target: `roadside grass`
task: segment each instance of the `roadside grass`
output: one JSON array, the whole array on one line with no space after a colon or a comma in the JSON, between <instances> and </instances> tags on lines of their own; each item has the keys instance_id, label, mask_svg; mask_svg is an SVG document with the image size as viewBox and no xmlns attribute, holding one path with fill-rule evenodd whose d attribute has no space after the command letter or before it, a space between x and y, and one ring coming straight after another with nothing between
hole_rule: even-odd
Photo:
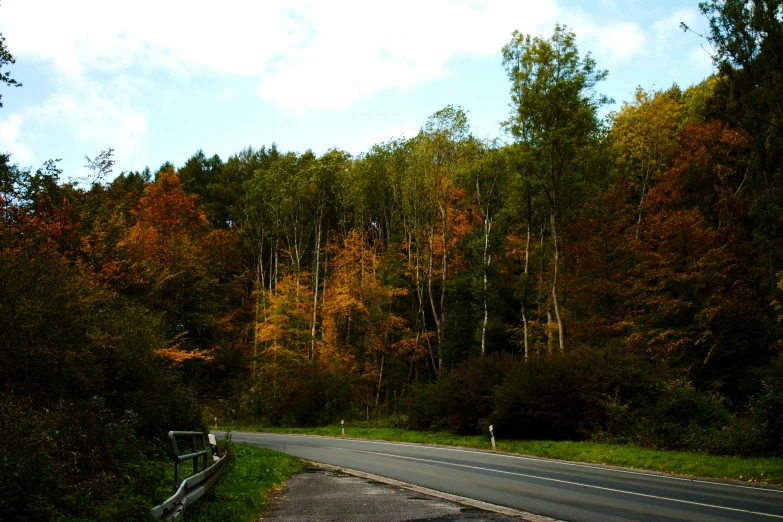
<instances>
[{"instance_id":1,"label":"roadside grass","mask_svg":"<svg viewBox=\"0 0 783 522\"><path fill-rule=\"evenodd\" d=\"M716 478L783 485L783 458L747 458L727 456L716 456L693 453L651 450L628 445L586 442L562 441L508 441L497 439L497 450L504 452L587 463L618 466L698 477ZM445 432L430 432L388 428L345 427L346 437L402 442L420 443L492 450L489 437L456 435ZM339 437L341 433L340 426L313 428L268 428L234 425L224 430L315 435Z\"/></svg>"},{"instance_id":2,"label":"roadside grass","mask_svg":"<svg viewBox=\"0 0 783 522\"><path fill-rule=\"evenodd\" d=\"M248 522L257 520L261 511L265 508L268 494L271 490L279 488L292 475L301 471L303 465L298 459L286 454L263 448L259 448L242 444L229 444L232 457L225 474L209 492L186 511L186 518L193 522Z\"/></svg>"}]
</instances>

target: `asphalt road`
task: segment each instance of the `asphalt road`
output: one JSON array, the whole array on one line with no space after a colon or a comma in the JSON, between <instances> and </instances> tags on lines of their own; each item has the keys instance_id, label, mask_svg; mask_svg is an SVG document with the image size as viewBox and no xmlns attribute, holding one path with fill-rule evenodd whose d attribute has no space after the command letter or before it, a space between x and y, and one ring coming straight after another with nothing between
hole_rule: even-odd
<instances>
[{"instance_id":1,"label":"asphalt road","mask_svg":"<svg viewBox=\"0 0 783 522\"><path fill-rule=\"evenodd\" d=\"M766 521L783 520L783 490L700 479L641 472L637 470L607 467L474 450L412 444L310 436L233 432L232 439L237 442L279 450L303 459L361 471L465 497L571 522L654 521Z\"/></svg>"}]
</instances>

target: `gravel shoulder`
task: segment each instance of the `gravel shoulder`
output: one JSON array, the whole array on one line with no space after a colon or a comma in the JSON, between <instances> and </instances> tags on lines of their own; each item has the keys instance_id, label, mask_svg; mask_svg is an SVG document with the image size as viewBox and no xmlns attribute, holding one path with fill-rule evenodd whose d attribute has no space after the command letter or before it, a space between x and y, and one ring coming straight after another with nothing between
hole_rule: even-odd
<instances>
[{"instance_id":1,"label":"gravel shoulder","mask_svg":"<svg viewBox=\"0 0 783 522\"><path fill-rule=\"evenodd\" d=\"M351 521L394 522L443 521L504 522L518 520L518 518L490 512L434 497L400 487L346 474L337 469L318 466L306 466L303 472L288 480L284 487L273 495L262 520L280 522L334 522Z\"/></svg>"}]
</instances>

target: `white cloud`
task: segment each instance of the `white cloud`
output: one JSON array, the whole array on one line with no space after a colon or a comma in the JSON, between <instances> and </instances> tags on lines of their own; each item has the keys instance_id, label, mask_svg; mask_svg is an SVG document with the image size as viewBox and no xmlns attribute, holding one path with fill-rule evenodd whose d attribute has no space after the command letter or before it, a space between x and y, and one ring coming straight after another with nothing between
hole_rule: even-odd
<instances>
[{"instance_id":1,"label":"white cloud","mask_svg":"<svg viewBox=\"0 0 783 522\"><path fill-rule=\"evenodd\" d=\"M635 23L623 22L616 22L598 29L597 33L594 37L598 43L596 53L606 56L613 62L619 62L627 59L638 52L644 45L644 36L639 26Z\"/></svg>"},{"instance_id":2,"label":"white cloud","mask_svg":"<svg viewBox=\"0 0 783 522\"><path fill-rule=\"evenodd\" d=\"M700 71L703 71L703 77L713 73L714 69L714 65L712 55L703 47L698 47L692 49L688 54L688 63L694 68Z\"/></svg>"},{"instance_id":3,"label":"white cloud","mask_svg":"<svg viewBox=\"0 0 783 522\"><path fill-rule=\"evenodd\" d=\"M651 44L648 50L649 54L657 59L659 71L670 74L674 78L692 77L703 78L713 72L712 62L708 51L709 43L698 35L707 33L706 21L695 9L686 8L678 10L654 23L650 28ZM689 32L684 32L680 26L683 22L691 28L696 34Z\"/></svg>"},{"instance_id":4,"label":"white cloud","mask_svg":"<svg viewBox=\"0 0 783 522\"><path fill-rule=\"evenodd\" d=\"M457 56L491 56L497 54L514 29L535 33L551 29L557 11L555 2L544 0L536 3L513 1L454 2L446 0L401 0L392 4L377 4L365 1L345 0L338 2L315 2L302 11L302 22L310 36L305 45L286 54L285 59L270 68L269 73L262 77L258 86L259 96L295 110L313 108L346 108L358 99L367 98L379 90L393 88L408 88L447 74L449 61Z\"/></svg>"},{"instance_id":5,"label":"white cloud","mask_svg":"<svg viewBox=\"0 0 783 522\"><path fill-rule=\"evenodd\" d=\"M563 20L577 36L577 44L581 52L590 51L597 60L599 68L604 68L627 60L643 51L646 41L644 31L637 23L614 19L597 19L594 15L577 10L564 13Z\"/></svg>"},{"instance_id":6,"label":"white cloud","mask_svg":"<svg viewBox=\"0 0 783 522\"><path fill-rule=\"evenodd\" d=\"M226 73L251 75L259 73L270 58L280 51L297 43L299 36L285 20L281 9L268 7L259 2L189 0L185 1L139 0L132 2L111 2L103 0L76 0L69 2L58 0L3 0L1 28L18 56L50 60L64 73L77 73L87 69L117 71L136 63L154 63L175 67L193 66Z\"/></svg>"},{"instance_id":7,"label":"white cloud","mask_svg":"<svg viewBox=\"0 0 783 522\"><path fill-rule=\"evenodd\" d=\"M142 112L133 108L129 94L121 89L116 82L111 82L106 85L82 78L70 78L70 86L53 94L39 107L30 108L27 112L31 118L46 126L65 126L75 140L85 146L85 153L94 154L111 147L115 149L116 158L122 160L136 155L146 133L146 118Z\"/></svg>"},{"instance_id":8,"label":"white cloud","mask_svg":"<svg viewBox=\"0 0 783 522\"><path fill-rule=\"evenodd\" d=\"M682 41L686 38L690 39L698 37L692 34L688 35L680 28L680 23L684 22L690 27L699 30L693 26L698 23L699 15L694 9L681 9L662 19L653 24L651 28L651 35L654 39L653 43L653 50L660 54L664 54L669 52L673 46L676 46L678 40Z\"/></svg>"},{"instance_id":9,"label":"white cloud","mask_svg":"<svg viewBox=\"0 0 783 522\"><path fill-rule=\"evenodd\" d=\"M18 58L50 61L63 75L81 75L95 70L113 73L138 65L163 67L177 74L208 72L258 78L258 96L297 112L313 108L344 108L383 89L412 87L448 73L448 61L459 55L488 56L496 54L514 29L534 33L550 31L558 13L557 0L401 0L392 4L360 0L263 2L196 0L179 1L141 0L120 3L97 0L3 0L0 26Z\"/></svg>"},{"instance_id":10,"label":"white cloud","mask_svg":"<svg viewBox=\"0 0 783 522\"><path fill-rule=\"evenodd\" d=\"M0 151L5 152L10 152L12 156L12 162L24 165L28 165L32 164L35 158L32 149L19 141L20 135L20 127L24 117L17 114L11 114L6 121L0 120Z\"/></svg>"},{"instance_id":11,"label":"white cloud","mask_svg":"<svg viewBox=\"0 0 783 522\"><path fill-rule=\"evenodd\" d=\"M299 114L314 108L343 109L384 89L407 89L450 74L449 65L457 56L495 57L514 31L550 36L555 21L565 22L576 32L580 49L593 51L601 67L629 60L647 46L645 34L636 23L620 19L614 11L604 18L578 9L564 9L558 0L398 0L390 3L365 0L282 0L260 1L236 0L137 0L131 3L100 0L2 0L0 26L18 59L49 61L64 78L86 78L96 71L116 74L133 70L137 77L155 67L179 76L209 73L257 79L258 97ZM88 89L80 93L71 89L72 96L93 97L93 105L104 106ZM110 112L134 112L121 99ZM69 108L58 101L62 115ZM107 92L100 99L114 99ZM143 127L136 118L135 130ZM88 108L84 111L95 115L96 110Z\"/></svg>"}]
</instances>

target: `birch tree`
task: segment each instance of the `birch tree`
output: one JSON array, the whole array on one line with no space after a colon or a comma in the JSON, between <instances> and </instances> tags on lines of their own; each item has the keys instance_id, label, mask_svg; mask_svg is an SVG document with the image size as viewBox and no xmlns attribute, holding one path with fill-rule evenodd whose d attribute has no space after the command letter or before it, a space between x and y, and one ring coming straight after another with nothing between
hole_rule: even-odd
<instances>
[{"instance_id":1,"label":"birch tree","mask_svg":"<svg viewBox=\"0 0 783 522\"><path fill-rule=\"evenodd\" d=\"M589 174L582 170L590 147L600 128L597 111L600 106L609 102L608 98L596 94L595 85L606 78L607 72L597 69L595 60L588 54L582 59L577 49L574 35L567 27L557 24L551 38L531 37L515 31L510 42L503 49L503 62L511 84L511 115L505 126L517 141L527 142L532 148L537 164L533 171L544 187L544 193L549 204L549 218L553 253L551 294L558 327L559 349L565 351L564 325L558 297L558 278L561 259L558 230L560 223L564 192L579 183L580 179Z\"/></svg>"},{"instance_id":2,"label":"birch tree","mask_svg":"<svg viewBox=\"0 0 783 522\"><path fill-rule=\"evenodd\" d=\"M482 235L482 258L481 269L483 317L481 321L480 344L480 353L483 357L486 352L486 336L489 313L488 299L489 295L488 273L492 259L493 225L496 229L496 221L503 204L502 196L505 191L508 174L508 164L506 152L494 144L490 144L486 149L483 155L470 170L469 181L481 221Z\"/></svg>"},{"instance_id":3,"label":"birch tree","mask_svg":"<svg viewBox=\"0 0 783 522\"><path fill-rule=\"evenodd\" d=\"M405 180L406 206L411 213L415 224L410 230L415 243L417 255L416 264L417 292L423 315L423 291L426 290L426 295L435 325L438 346L437 355L431 356L435 374L439 373L444 363L446 335L445 327L447 283L449 276L449 264L459 236L467 231L457 226L458 218L455 202L461 198L456 189L456 178L466 164L468 157L469 127L465 110L448 106L430 116L413 142L411 154L411 167ZM420 268L423 272L422 286L419 282Z\"/></svg>"}]
</instances>

